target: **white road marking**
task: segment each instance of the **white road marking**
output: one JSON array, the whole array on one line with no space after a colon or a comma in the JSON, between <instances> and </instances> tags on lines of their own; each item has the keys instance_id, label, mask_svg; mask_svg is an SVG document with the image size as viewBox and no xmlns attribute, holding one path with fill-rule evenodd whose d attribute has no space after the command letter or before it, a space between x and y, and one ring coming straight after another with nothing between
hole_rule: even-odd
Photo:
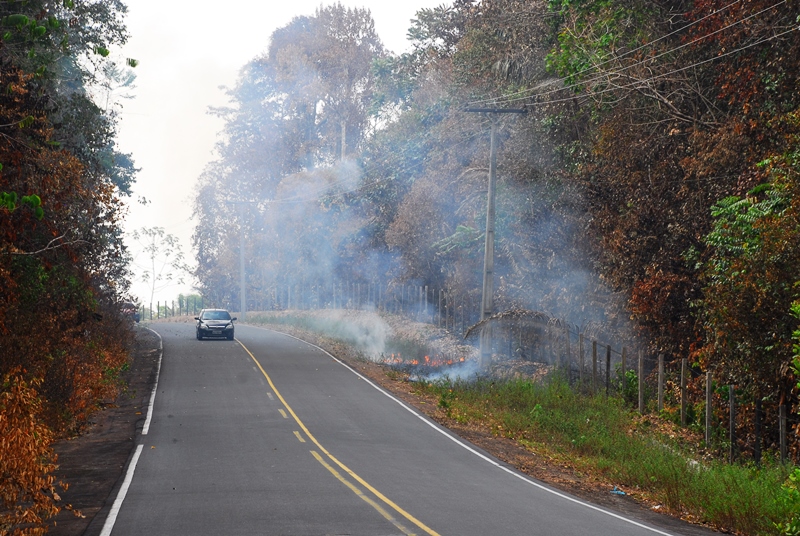
<instances>
[{"instance_id":1,"label":"white road marking","mask_svg":"<svg viewBox=\"0 0 800 536\"><path fill-rule=\"evenodd\" d=\"M143 448L141 443L137 448L129 466L125 478L102 529L100 536L110 536L121 507L126 495L132 480L137 463Z\"/></svg>"},{"instance_id":2,"label":"white road marking","mask_svg":"<svg viewBox=\"0 0 800 536\"><path fill-rule=\"evenodd\" d=\"M125 478L116 498L106 519L100 536L110 536L122 505L132 480L138 460L143 449L143 445L139 443L130 463ZM154 385L150 399L145 423L142 430L142 435L147 435L151 422L163 355L163 340L160 334L149 328L145 328L155 334L159 340L159 357Z\"/></svg>"},{"instance_id":3,"label":"white road marking","mask_svg":"<svg viewBox=\"0 0 800 536\"><path fill-rule=\"evenodd\" d=\"M146 420L142 430L142 435L146 435L148 434L153 412L155 398L156 396L161 365L163 354L163 339L159 334L150 328L145 328L154 333L159 339L159 357L155 380L149 403Z\"/></svg>"}]
</instances>

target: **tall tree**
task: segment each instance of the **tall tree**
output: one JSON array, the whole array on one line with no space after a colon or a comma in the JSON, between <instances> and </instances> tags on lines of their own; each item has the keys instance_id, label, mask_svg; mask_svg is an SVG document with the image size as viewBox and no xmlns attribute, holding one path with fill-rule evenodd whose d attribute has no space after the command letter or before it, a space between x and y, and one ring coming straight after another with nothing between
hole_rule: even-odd
<instances>
[{"instance_id":1,"label":"tall tree","mask_svg":"<svg viewBox=\"0 0 800 536\"><path fill-rule=\"evenodd\" d=\"M345 162L331 171L316 171L315 166L330 165L356 151L371 127L369 114L374 85L373 62L385 53L368 10L347 8L337 4L319 8L313 16L298 17L272 34L266 54L249 62L241 72L236 86L228 91L231 106L211 110L226 121L218 151L220 157L205 168L194 207L202 223L192 237L198 252L198 277L202 288L215 293L222 287L226 291L215 299L222 303L239 293L236 285L224 278L238 263L238 245L217 236L232 221L245 228L247 237L248 279L264 289L288 273L299 280L316 278L332 266L333 252L322 258L321 251L329 248L341 218L343 189L354 189L360 172ZM237 210L229 201L250 201L246 221L236 215ZM275 258L285 259L293 268L276 269ZM332 191L339 197L335 202L325 201ZM320 246L320 252L314 253L314 245Z\"/></svg>"}]
</instances>

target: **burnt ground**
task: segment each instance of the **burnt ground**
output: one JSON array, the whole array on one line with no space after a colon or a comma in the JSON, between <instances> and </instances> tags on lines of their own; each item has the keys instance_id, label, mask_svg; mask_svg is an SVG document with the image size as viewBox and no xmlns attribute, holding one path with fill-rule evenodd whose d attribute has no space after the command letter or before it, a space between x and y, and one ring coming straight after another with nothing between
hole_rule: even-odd
<instances>
[{"instance_id":1,"label":"burnt ground","mask_svg":"<svg viewBox=\"0 0 800 536\"><path fill-rule=\"evenodd\" d=\"M93 421L79 437L57 443L55 450L59 456L57 476L69 484L69 489L61 494L64 501L80 512L80 517L64 509L53 521L49 534L60 536L76 536L84 534L99 534L106 512L115 499L113 494L135 445L135 440L143 425L159 356L157 336L145 329L137 329L138 337L130 370L126 374L127 388L116 401L94 415ZM508 465L549 485L606 508L675 533L693 536L715 534L710 529L681 520L680 513L659 513L661 507L636 494L621 496L610 493L612 484L530 451L514 440L497 435L487 426L460 423L448 418L434 397L420 395L402 374L393 373L384 366L363 359L347 345L281 325L279 330L319 345L408 404ZM96 515L107 506L102 515Z\"/></svg>"}]
</instances>

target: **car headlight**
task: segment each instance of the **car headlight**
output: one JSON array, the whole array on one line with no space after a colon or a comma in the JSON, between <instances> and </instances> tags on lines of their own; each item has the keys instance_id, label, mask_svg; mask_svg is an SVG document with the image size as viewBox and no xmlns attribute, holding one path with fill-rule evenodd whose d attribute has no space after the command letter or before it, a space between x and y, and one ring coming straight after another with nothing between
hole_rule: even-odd
<instances>
[{"instance_id":1,"label":"car headlight","mask_svg":"<svg viewBox=\"0 0 800 536\"><path fill-rule=\"evenodd\" d=\"M227 325L226 325L225 329L233 329L233 324L229 324Z\"/></svg>"}]
</instances>

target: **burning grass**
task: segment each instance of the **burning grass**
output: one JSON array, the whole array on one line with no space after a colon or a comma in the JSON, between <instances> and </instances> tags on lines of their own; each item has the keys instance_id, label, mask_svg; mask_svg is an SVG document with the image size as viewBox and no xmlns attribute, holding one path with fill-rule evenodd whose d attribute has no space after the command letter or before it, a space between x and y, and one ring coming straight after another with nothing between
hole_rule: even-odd
<instances>
[{"instance_id":1,"label":"burning grass","mask_svg":"<svg viewBox=\"0 0 800 536\"><path fill-rule=\"evenodd\" d=\"M429 324L411 321L406 318L388 314L380 314L370 311L342 310L318 310L314 311L285 311L248 314L248 322L288 326L304 329L351 345L366 359L405 371L440 373L451 367L477 369L477 350L471 346L463 344L446 331Z\"/></svg>"}]
</instances>

